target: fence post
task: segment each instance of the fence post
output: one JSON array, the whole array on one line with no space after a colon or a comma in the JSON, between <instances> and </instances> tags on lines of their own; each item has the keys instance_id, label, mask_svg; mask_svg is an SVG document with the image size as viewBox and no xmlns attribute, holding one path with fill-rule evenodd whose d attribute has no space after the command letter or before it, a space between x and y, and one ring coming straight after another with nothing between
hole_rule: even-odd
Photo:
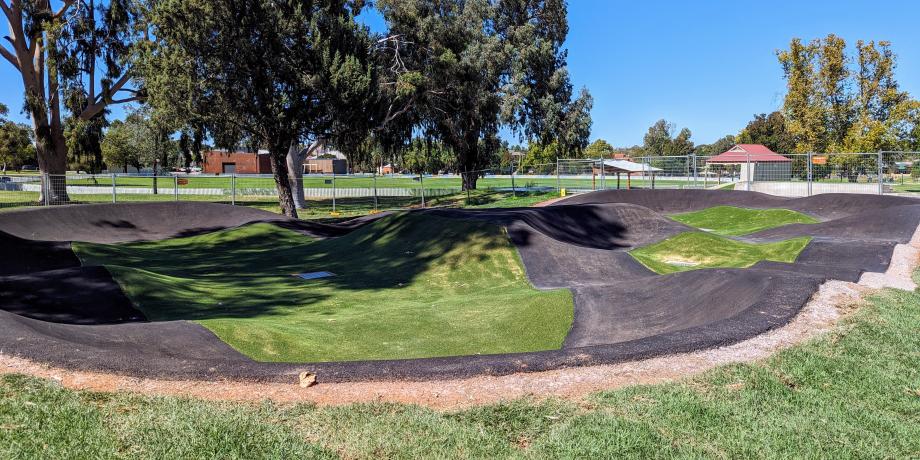
<instances>
[{"instance_id":1,"label":"fence post","mask_svg":"<svg viewBox=\"0 0 920 460\"><path fill-rule=\"evenodd\" d=\"M114 172L112 175L111 173L112 194L112 200L113 204L118 202L117 201L117 184L116 175Z\"/></svg>"},{"instance_id":2,"label":"fence post","mask_svg":"<svg viewBox=\"0 0 920 460\"><path fill-rule=\"evenodd\" d=\"M561 193L561 188L562 190L561 183L560 172L559 167L560 169L559 159L557 158L556 162L556 166L557 186L557 193Z\"/></svg>"},{"instance_id":3,"label":"fence post","mask_svg":"<svg viewBox=\"0 0 920 460\"><path fill-rule=\"evenodd\" d=\"M235 174L231 174L230 176L231 194L231 205L235 205L236 191L236 178Z\"/></svg>"},{"instance_id":4,"label":"fence post","mask_svg":"<svg viewBox=\"0 0 920 460\"><path fill-rule=\"evenodd\" d=\"M750 155L748 152L746 155L746 164L747 168L746 175L746 190L751 192L752 188L751 180L752 182L752 175Z\"/></svg>"},{"instance_id":5,"label":"fence post","mask_svg":"<svg viewBox=\"0 0 920 460\"><path fill-rule=\"evenodd\" d=\"M423 173L420 173L419 182L420 186L421 200L421 204L423 208L426 207L425 196L425 190L423 180Z\"/></svg>"},{"instance_id":6,"label":"fence post","mask_svg":"<svg viewBox=\"0 0 920 460\"><path fill-rule=\"evenodd\" d=\"M374 207L374 211L379 213L378 202L377 178L377 176L376 171L372 176L373 178L373 191Z\"/></svg>"},{"instance_id":7,"label":"fence post","mask_svg":"<svg viewBox=\"0 0 920 460\"><path fill-rule=\"evenodd\" d=\"M50 174L46 173L42 173L41 188L41 201L44 206L50 206L50 199L49 197L51 188L50 183L51 178Z\"/></svg>"},{"instance_id":8,"label":"fence post","mask_svg":"<svg viewBox=\"0 0 920 460\"><path fill-rule=\"evenodd\" d=\"M646 176L651 175L652 179L651 180L651 188L654 190L656 186L655 182L656 182L655 178L656 174L652 169L651 163L651 157L647 157L643 163L643 174ZM646 168L646 163L647 161L648 168Z\"/></svg>"},{"instance_id":9,"label":"fence post","mask_svg":"<svg viewBox=\"0 0 920 460\"><path fill-rule=\"evenodd\" d=\"M807 157L807 196L813 196L813 152L808 152Z\"/></svg>"},{"instance_id":10,"label":"fence post","mask_svg":"<svg viewBox=\"0 0 920 460\"><path fill-rule=\"evenodd\" d=\"M602 190L606 190L606 182L605 171L606 167L604 158L602 156L600 160L601 178L601 188Z\"/></svg>"},{"instance_id":11,"label":"fence post","mask_svg":"<svg viewBox=\"0 0 920 460\"><path fill-rule=\"evenodd\" d=\"M698 188L699 184L698 183L698 179L697 158L695 153L691 154L691 158L693 171L694 184L694 188Z\"/></svg>"},{"instance_id":12,"label":"fence post","mask_svg":"<svg viewBox=\"0 0 920 460\"><path fill-rule=\"evenodd\" d=\"M878 184L878 195L884 195L883 174L883 152L879 151L877 155L877 162Z\"/></svg>"},{"instance_id":13,"label":"fence post","mask_svg":"<svg viewBox=\"0 0 920 460\"><path fill-rule=\"evenodd\" d=\"M174 175L174 195L175 201L179 202L179 180L177 175Z\"/></svg>"}]
</instances>

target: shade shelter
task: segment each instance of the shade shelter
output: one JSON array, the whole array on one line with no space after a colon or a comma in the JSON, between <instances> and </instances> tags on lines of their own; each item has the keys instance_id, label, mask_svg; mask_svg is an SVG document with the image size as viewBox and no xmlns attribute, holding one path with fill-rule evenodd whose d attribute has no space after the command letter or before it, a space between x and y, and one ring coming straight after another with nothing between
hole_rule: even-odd
<instances>
[{"instance_id":1,"label":"shade shelter","mask_svg":"<svg viewBox=\"0 0 920 460\"><path fill-rule=\"evenodd\" d=\"M621 174L626 174L627 178L627 189L631 189L631 176L634 174L651 175L653 185L656 173L662 171L662 169L653 167L645 163L638 163L623 159L605 159L603 162L603 172L604 176L616 174L617 180L617 189L620 189L621 179ZM595 167L595 177L599 172L599 168Z\"/></svg>"}]
</instances>

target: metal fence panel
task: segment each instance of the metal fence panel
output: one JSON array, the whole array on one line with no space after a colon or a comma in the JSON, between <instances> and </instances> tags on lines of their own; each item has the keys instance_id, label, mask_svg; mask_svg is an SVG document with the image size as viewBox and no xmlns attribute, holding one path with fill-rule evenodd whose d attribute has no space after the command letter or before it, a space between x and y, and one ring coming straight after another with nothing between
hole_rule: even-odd
<instances>
[{"instance_id":1,"label":"metal fence panel","mask_svg":"<svg viewBox=\"0 0 920 460\"><path fill-rule=\"evenodd\" d=\"M881 152L875 153L792 154L783 156L789 161L759 162L751 158L736 164L712 163L708 157L692 155L631 158L629 165L601 159L559 159L556 163L531 165L517 164L508 167L475 171L478 189L495 192L556 192L577 193L609 189L723 189L748 190L780 196L798 197L824 193L920 193L920 152ZM93 203L169 201L202 201L253 206L277 211L278 205L276 184L272 175L189 175L87 174L43 175L36 173L0 174L0 209L30 206ZM300 213L305 216L353 215L379 211L459 204L463 200L474 204L477 193L462 191L462 175L371 174L328 175L310 174L302 177L307 208Z\"/></svg>"},{"instance_id":2,"label":"metal fence panel","mask_svg":"<svg viewBox=\"0 0 920 460\"><path fill-rule=\"evenodd\" d=\"M0 175L0 209L9 208L41 205L40 201L42 182L42 176L35 174L33 175Z\"/></svg>"}]
</instances>

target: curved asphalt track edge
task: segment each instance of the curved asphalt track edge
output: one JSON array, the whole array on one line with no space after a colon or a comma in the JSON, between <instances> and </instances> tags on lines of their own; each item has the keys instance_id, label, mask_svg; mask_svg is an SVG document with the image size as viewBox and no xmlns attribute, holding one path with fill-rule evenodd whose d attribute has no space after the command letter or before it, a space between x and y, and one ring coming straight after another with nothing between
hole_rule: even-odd
<instances>
[{"instance_id":1,"label":"curved asphalt track edge","mask_svg":"<svg viewBox=\"0 0 920 460\"><path fill-rule=\"evenodd\" d=\"M855 281L864 271L885 271L895 244L906 242L920 223L919 201L904 198L840 195L818 199L785 199L747 192L643 191L603 192L574 197L540 211L532 209L477 211L438 210L426 211L447 217L485 219L505 226L520 252L531 281L539 288L571 287L576 297L576 318L563 349L539 352L398 360L316 363L263 363L254 361L232 349L203 327L186 321L85 325L52 323L0 310L0 352L66 368L109 372L144 377L179 379L228 379L294 382L299 371L315 372L321 382L376 380L430 380L548 370L564 367L614 363L728 345L763 333L789 322L825 280L832 279ZM863 230L859 239L839 238L846 229L828 225L794 264L763 262L749 269L699 270L663 276L655 275L634 261L625 251L685 231L686 227L655 215L707 208L723 204L750 207L781 207L801 210L828 222L866 210L890 210L876 218L894 217L899 231L877 234L884 226ZM95 225L95 230L82 233L71 228L67 234L88 235L103 242L161 238L214 231L218 225L195 218L178 228L164 219L146 219L139 225L126 217L156 215L147 205L109 205L136 207L129 212L116 210L105 221L135 225ZM342 235L367 222L360 221L338 225L300 223L252 209L234 216L239 207L184 203L180 215L206 208L202 214L220 217L224 229L254 222L274 222L318 237ZM36 212L27 225L0 216L0 230L21 237L37 236L32 225L55 226ZM746 287L745 299L720 305L714 319L709 308L716 296L735 284ZM45 239L63 241L67 236L44 230ZM111 228L115 236L100 236L100 228ZM595 234L602 228L618 228L609 234ZM95 217L106 209L81 211ZM630 224L643 228L643 232L629 231ZM143 225L155 238L136 230ZM53 211L89 206L49 208ZM62 210L65 219L79 219ZM624 316L634 325L623 327ZM776 233L754 237L772 239ZM854 219L853 226L866 220ZM654 297L656 306L647 308Z\"/></svg>"}]
</instances>

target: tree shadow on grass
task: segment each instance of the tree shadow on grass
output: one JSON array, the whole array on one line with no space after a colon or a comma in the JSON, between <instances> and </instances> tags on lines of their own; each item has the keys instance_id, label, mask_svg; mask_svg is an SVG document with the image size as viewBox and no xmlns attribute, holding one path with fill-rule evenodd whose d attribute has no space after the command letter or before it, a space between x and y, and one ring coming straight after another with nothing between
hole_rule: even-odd
<instances>
[{"instance_id":1,"label":"tree shadow on grass","mask_svg":"<svg viewBox=\"0 0 920 460\"><path fill-rule=\"evenodd\" d=\"M119 245L79 245L79 251L88 263L112 266L118 280L152 320L228 318L242 318L275 314L289 308L314 305L330 298L339 290L369 291L407 288L434 264L443 264L451 269L486 259L489 250L505 246L507 241L500 228L485 222L453 220L421 215L397 215L382 219L340 238L318 241L266 224L253 225L192 238ZM319 280L303 280L293 275L319 271L333 272L336 276ZM474 244L476 254L461 249Z\"/></svg>"}]
</instances>

